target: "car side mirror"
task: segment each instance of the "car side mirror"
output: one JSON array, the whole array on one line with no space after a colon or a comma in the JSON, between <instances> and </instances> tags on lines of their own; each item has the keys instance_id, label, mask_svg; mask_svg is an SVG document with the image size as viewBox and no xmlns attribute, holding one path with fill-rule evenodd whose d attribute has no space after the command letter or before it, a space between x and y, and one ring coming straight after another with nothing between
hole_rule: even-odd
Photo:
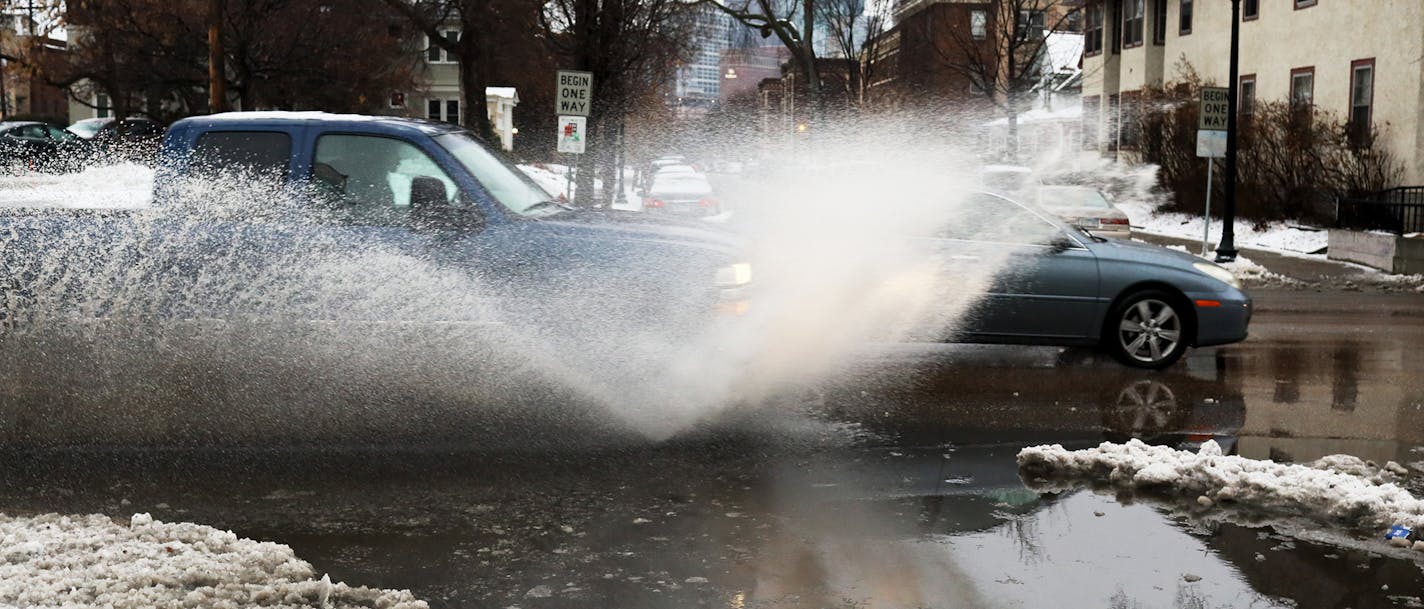
<instances>
[{"instance_id":1,"label":"car side mirror","mask_svg":"<svg viewBox=\"0 0 1424 609\"><path fill-rule=\"evenodd\" d=\"M448 192L443 181L433 177L421 176L412 179L410 190L409 204L412 212L423 211L432 207L449 207L449 201Z\"/></svg>"},{"instance_id":2,"label":"car side mirror","mask_svg":"<svg viewBox=\"0 0 1424 609\"><path fill-rule=\"evenodd\" d=\"M436 178L425 176L413 178L410 191L410 225L412 230L424 232L455 231L475 230L482 226L483 218L473 205L455 205L450 202L449 195L444 182Z\"/></svg>"},{"instance_id":3,"label":"car side mirror","mask_svg":"<svg viewBox=\"0 0 1424 609\"><path fill-rule=\"evenodd\" d=\"M1062 234L1057 234L1049 243L1049 253L1054 255L1061 254L1071 249L1077 245L1073 240L1066 235Z\"/></svg>"}]
</instances>

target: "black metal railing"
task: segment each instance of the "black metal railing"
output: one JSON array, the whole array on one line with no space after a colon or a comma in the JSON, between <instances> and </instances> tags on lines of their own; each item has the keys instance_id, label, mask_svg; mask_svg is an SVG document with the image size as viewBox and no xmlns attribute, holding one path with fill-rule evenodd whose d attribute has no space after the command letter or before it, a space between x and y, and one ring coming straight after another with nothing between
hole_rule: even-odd
<instances>
[{"instance_id":1,"label":"black metal railing","mask_svg":"<svg viewBox=\"0 0 1424 609\"><path fill-rule=\"evenodd\" d=\"M1412 186L1388 189L1367 197L1344 197L1337 199L1337 227L1361 230L1379 230L1402 234L1424 232L1424 187Z\"/></svg>"}]
</instances>

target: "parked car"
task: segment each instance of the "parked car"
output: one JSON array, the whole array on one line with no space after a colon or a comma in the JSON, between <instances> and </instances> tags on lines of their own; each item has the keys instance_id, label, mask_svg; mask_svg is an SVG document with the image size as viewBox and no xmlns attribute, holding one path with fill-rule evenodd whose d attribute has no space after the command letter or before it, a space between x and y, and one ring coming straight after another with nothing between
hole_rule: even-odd
<instances>
[{"instance_id":1,"label":"parked car","mask_svg":"<svg viewBox=\"0 0 1424 609\"><path fill-rule=\"evenodd\" d=\"M133 117L120 120L109 118L98 118L84 119L73 124L70 128L73 132L93 143L94 147L102 153L114 157L142 162L156 160L158 149L165 131L163 125L151 119L139 117Z\"/></svg>"},{"instance_id":2,"label":"parked car","mask_svg":"<svg viewBox=\"0 0 1424 609\"><path fill-rule=\"evenodd\" d=\"M940 227L928 242L945 264L946 282L960 282L975 269L957 266L989 264L994 279L951 340L973 342L1101 347L1129 366L1155 369L1169 367L1191 346L1219 345L1245 340L1253 303L1229 270L1186 253L1131 241L1102 239L1077 230L1046 211L994 194L980 192L968 195L966 202L969 220Z\"/></svg>"},{"instance_id":3,"label":"parked car","mask_svg":"<svg viewBox=\"0 0 1424 609\"><path fill-rule=\"evenodd\" d=\"M1036 203L1056 215L1065 222L1099 237L1131 239L1131 228L1127 214L1109 202L1102 193L1092 188L1079 186L1043 186L1038 189Z\"/></svg>"},{"instance_id":4,"label":"parked car","mask_svg":"<svg viewBox=\"0 0 1424 609\"><path fill-rule=\"evenodd\" d=\"M706 176L694 171L682 171L676 170L678 166L670 166L652 177L650 187L643 193L643 207L645 211L698 216L708 216L720 213L720 205Z\"/></svg>"},{"instance_id":5,"label":"parked car","mask_svg":"<svg viewBox=\"0 0 1424 609\"><path fill-rule=\"evenodd\" d=\"M57 126L35 121L0 121L0 163L13 170L28 170L61 171L78 167L91 151L89 144L77 135Z\"/></svg>"}]
</instances>

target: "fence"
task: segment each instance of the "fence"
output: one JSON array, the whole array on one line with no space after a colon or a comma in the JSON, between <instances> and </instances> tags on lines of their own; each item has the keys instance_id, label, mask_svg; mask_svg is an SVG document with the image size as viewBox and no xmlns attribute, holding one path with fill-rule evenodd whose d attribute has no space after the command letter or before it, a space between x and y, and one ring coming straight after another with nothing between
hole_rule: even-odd
<instances>
[{"instance_id":1,"label":"fence","mask_svg":"<svg viewBox=\"0 0 1424 609\"><path fill-rule=\"evenodd\" d=\"M1411 186L1385 190L1366 198L1344 197L1337 199L1337 227L1361 230L1381 230L1401 234L1424 232L1424 186Z\"/></svg>"}]
</instances>

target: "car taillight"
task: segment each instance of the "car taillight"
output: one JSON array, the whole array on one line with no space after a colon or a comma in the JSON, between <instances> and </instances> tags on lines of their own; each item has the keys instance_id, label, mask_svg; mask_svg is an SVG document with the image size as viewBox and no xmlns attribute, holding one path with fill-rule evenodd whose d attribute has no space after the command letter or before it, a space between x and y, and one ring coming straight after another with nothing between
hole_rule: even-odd
<instances>
[{"instance_id":1,"label":"car taillight","mask_svg":"<svg viewBox=\"0 0 1424 609\"><path fill-rule=\"evenodd\" d=\"M705 208L713 208L717 206L717 202L714 198L710 197L705 197L699 201L699 206Z\"/></svg>"},{"instance_id":2,"label":"car taillight","mask_svg":"<svg viewBox=\"0 0 1424 609\"><path fill-rule=\"evenodd\" d=\"M663 208L664 204L661 200L653 199L644 199L644 207L649 208Z\"/></svg>"},{"instance_id":3,"label":"car taillight","mask_svg":"<svg viewBox=\"0 0 1424 609\"><path fill-rule=\"evenodd\" d=\"M1102 218L1100 220L1101 224L1106 225L1115 225L1124 226L1129 224L1129 220L1126 218Z\"/></svg>"}]
</instances>

